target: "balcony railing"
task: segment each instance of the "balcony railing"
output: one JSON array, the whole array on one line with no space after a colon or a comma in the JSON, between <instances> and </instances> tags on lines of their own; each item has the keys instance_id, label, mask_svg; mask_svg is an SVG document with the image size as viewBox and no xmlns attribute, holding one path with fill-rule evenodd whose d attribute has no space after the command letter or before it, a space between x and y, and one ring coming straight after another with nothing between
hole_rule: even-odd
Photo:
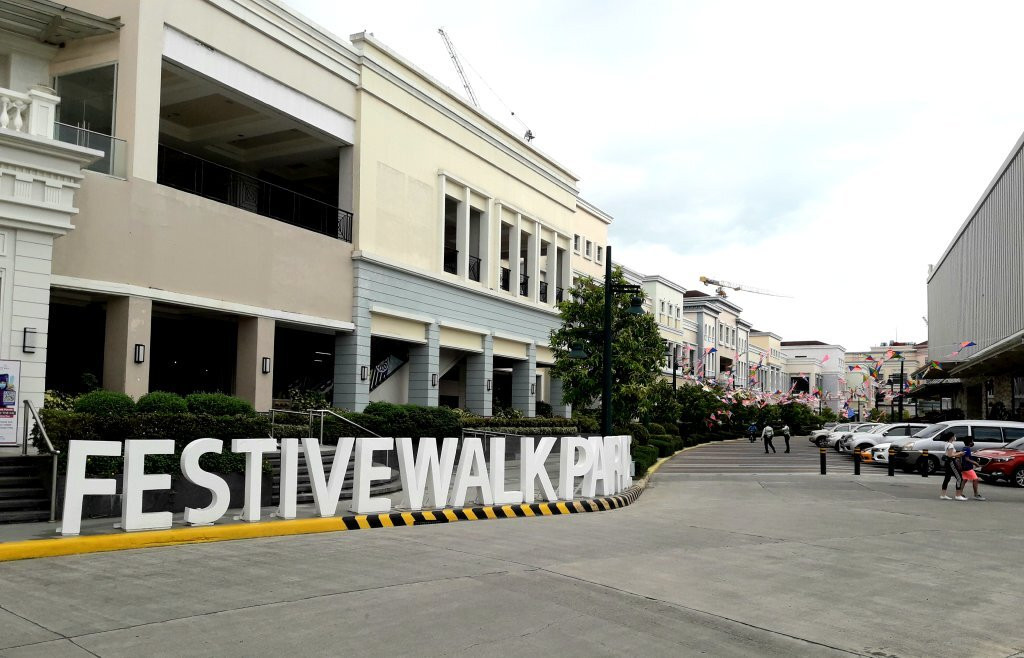
<instances>
[{"instance_id":1,"label":"balcony railing","mask_svg":"<svg viewBox=\"0 0 1024 658\"><path fill-rule=\"evenodd\" d=\"M84 168L89 170L121 178L126 178L126 142L121 139L68 124L56 122L54 126L54 137L59 141L98 150L104 152L104 156Z\"/></svg>"},{"instance_id":2,"label":"balcony railing","mask_svg":"<svg viewBox=\"0 0 1024 658\"><path fill-rule=\"evenodd\" d=\"M171 187L341 240L352 242L352 213L302 194L164 145L159 145L157 180L159 184Z\"/></svg>"},{"instance_id":3,"label":"balcony railing","mask_svg":"<svg viewBox=\"0 0 1024 658\"><path fill-rule=\"evenodd\" d=\"M458 250L448 247L444 247L444 257L443 268L446 273L457 274L458 270Z\"/></svg>"},{"instance_id":4,"label":"balcony railing","mask_svg":"<svg viewBox=\"0 0 1024 658\"><path fill-rule=\"evenodd\" d=\"M525 274L520 274L519 290L521 296L527 296L529 289L528 283L529 279L529 276Z\"/></svg>"},{"instance_id":5,"label":"balcony railing","mask_svg":"<svg viewBox=\"0 0 1024 658\"><path fill-rule=\"evenodd\" d=\"M481 278L481 274L480 270L481 266L481 260L478 256L468 255L468 279L479 282Z\"/></svg>"},{"instance_id":6,"label":"balcony railing","mask_svg":"<svg viewBox=\"0 0 1024 658\"><path fill-rule=\"evenodd\" d=\"M539 301L543 303L547 303L548 299L548 283L544 281L539 281Z\"/></svg>"},{"instance_id":7,"label":"balcony railing","mask_svg":"<svg viewBox=\"0 0 1024 658\"><path fill-rule=\"evenodd\" d=\"M501 267L500 269L499 280L500 288L506 291L510 291L510 279L511 271L509 268Z\"/></svg>"},{"instance_id":8,"label":"balcony railing","mask_svg":"<svg viewBox=\"0 0 1024 658\"><path fill-rule=\"evenodd\" d=\"M556 303L562 303L564 296L564 289L561 287L556 287L555 299Z\"/></svg>"}]
</instances>

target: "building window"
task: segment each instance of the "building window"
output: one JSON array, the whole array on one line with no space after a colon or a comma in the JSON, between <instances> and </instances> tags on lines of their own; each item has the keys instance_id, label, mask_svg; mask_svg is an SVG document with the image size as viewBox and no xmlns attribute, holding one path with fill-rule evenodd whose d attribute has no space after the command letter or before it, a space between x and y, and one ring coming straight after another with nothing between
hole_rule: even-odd
<instances>
[{"instance_id":1,"label":"building window","mask_svg":"<svg viewBox=\"0 0 1024 658\"><path fill-rule=\"evenodd\" d=\"M585 249L584 256L587 258L591 258L592 254L592 250L593 244L591 240L585 240Z\"/></svg>"},{"instance_id":2,"label":"building window","mask_svg":"<svg viewBox=\"0 0 1024 658\"><path fill-rule=\"evenodd\" d=\"M580 247L581 239L580 235L576 234L573 240L573 249L576 254L580 253Z\"/></svg>"},{"instance_id":3,"label":"building window","mask_svg":"<svg viewBox=\"0 0 1024 658\"><path fill-rule=\"evenodd\" d=\"M57 108L55 134L57 140L103 151L105 156L85 167L90 170L124 177L124 165L123 142L113 139L115 110L116 63L95 68L54 77L54 87L61 101Z\"/></svg>"},{"instance_id":4,"label":"building window","mask_svg":"<svg viewBox=\"0 0 1024 658\"><path fill-rule=\"evenodd\" d=\"M600 264L603 260L603 246L597 246L596 249L596 261Z\"/></svg>"}]
</instances>

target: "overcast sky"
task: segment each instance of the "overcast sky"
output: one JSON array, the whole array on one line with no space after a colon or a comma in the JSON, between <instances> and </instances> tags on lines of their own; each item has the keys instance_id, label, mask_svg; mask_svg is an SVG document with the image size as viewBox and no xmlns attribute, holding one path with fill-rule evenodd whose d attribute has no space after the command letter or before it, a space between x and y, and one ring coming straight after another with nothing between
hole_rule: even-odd
<instances>
[{"instance_id":1,"label":"overcast sky","mask_svg":"<svg viewBox=\"0 0 1024 658\"><path fill-rule=\"evenodd\" d=\"M285 0L291 6L341 37L365 30L456 91L463 89L436 29L443 26L455 44L485 110L521 132L511 110L537 135L533 144L580 176L581 195L615 217L609 236L615 260L645 274L660 274L688 288L702 288L697 277L704 275L791 295L792 299L730 293L756 327L792 339L842 343L851 353L888 340L926 340L926 265L936 262L1024 129L1024 85L1020 85L1020 27L1024 22L1024 2L715 2L567 0L523 1Z\"/></svg>"}]
</instances>

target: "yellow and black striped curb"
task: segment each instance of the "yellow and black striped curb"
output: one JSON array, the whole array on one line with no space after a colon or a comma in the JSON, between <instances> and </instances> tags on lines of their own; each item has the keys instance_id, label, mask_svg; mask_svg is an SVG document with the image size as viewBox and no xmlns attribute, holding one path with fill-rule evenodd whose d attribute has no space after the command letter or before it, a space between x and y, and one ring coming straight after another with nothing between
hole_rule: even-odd
<instances>
[{"instance_id":1,"label":"yellow and black striped curb","mask_svg":"<svg viewBox=\"0 0 1024 658\"><path fill-rule=\"evenodd\" d=\"M634 502L643 491L645 483L641 482L617 495L572 501L477 507L336 517L299 519L177 528L165 530L42 539L0 543L0 562L36 558L187 544L377 528L436 524L476 520L560 515L603 511L621 508Z\"/></svg>"}]
</instances>

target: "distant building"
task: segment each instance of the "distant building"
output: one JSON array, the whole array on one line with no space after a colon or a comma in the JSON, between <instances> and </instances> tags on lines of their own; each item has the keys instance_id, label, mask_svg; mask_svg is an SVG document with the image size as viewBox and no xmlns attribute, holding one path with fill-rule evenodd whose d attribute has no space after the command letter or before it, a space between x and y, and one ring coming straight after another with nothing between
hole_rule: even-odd
<instances>
[{"instance_id":1,"label":"distant building","mask_svg":"<svg viewBox=\"0 0 1024 658\"><path fill-rule=\"evenodd\" d=\"M788 366L791 377L806 371L819 382L818 388L822 391L825 405L837 412L841 409L847 397L845 387L841 381L847 371L845 348L840 345L823 343L822 341L811 340L807 341L781 341L781 350L789 360Z\"/></svg>"}]
</instances>

